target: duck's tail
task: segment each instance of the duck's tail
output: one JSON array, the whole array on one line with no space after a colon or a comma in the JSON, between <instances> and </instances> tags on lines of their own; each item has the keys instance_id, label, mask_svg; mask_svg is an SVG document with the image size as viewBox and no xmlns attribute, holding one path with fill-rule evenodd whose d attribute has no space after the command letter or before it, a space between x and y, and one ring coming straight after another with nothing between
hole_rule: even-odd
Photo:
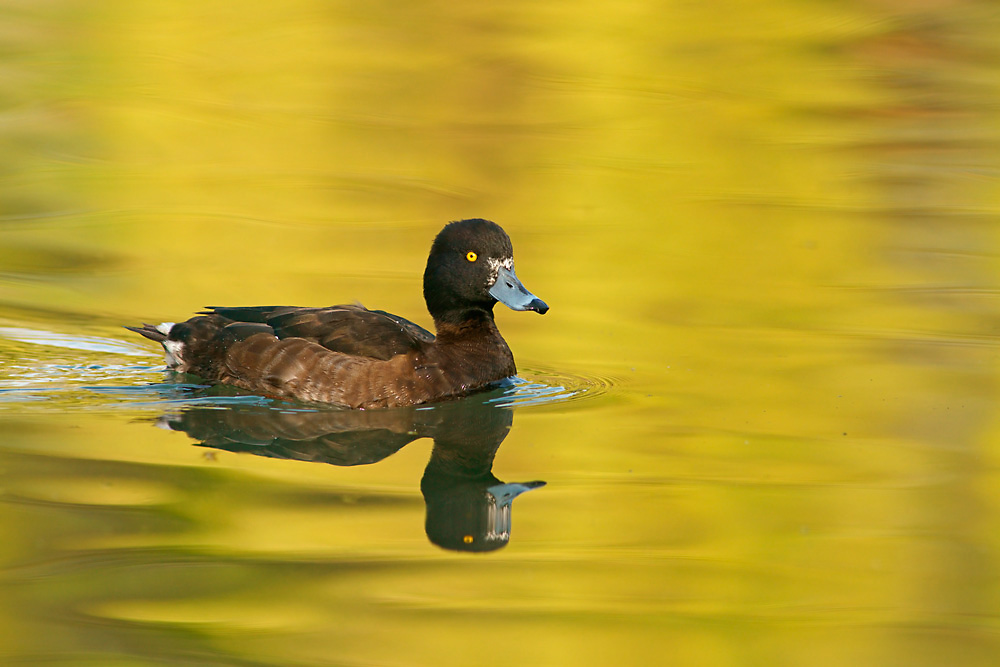
<instances>
[{"instance_id":1,"label":"duck's tail","mask_svg":"<svg viewBox=\"0 0 1000 667\"><path fill-rule=\"evenodd\" d=\"M167 339L170 328L174 325L171 323L165 323L161 325L152 325L145 322L141 327L125 326L124 328L137 333L151 340L161 343Z\"/></svg>"},{"instance_id":2,"label":"duck's tail","mask_svg":"<svg viewBox=\"0 0 1000 667\"><path fill-rule=\"evenodd\" d=\"M168 340L169 334L174 325L171 321L157 325L153 325L145 323L140 327L125 326L125 328L141 335L162 345L165 352L167 365L172 368L179 366L182 362L179 354L181 345L178 341L174 341Z\"/></svg>"}]
</instances>

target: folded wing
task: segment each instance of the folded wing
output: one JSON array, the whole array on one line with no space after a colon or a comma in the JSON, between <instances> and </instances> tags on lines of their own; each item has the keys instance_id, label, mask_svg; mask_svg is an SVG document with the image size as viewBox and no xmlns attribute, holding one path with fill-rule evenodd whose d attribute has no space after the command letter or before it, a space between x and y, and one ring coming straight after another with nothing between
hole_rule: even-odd
<instances>
[{"instance_id":1,"label":"folded wing","mask_svg":"<svg viewBox=\"0 0 1000 667\"><path fill-rule=\"evenodd\" d=\"M202 314L219 316L228 321L225 328L258 332L270 329L279 339L300 338L317 343L329 350L355 356L384 360L418 349L434 340L434 334L403 318L379 310L369 310L359 305L337 305L320 308L310 308L289 306L211 307Z\"/></svg>"}]
</instances>

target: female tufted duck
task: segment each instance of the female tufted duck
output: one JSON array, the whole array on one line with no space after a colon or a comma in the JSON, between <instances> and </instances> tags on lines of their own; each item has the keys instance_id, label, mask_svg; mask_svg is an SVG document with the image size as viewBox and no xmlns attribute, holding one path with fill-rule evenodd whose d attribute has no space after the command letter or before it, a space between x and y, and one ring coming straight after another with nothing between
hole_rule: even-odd
<instances>
[{"instance_id":1,"label":"female tufted duck","mask_svg":"<svg viewBox=\"0 0 1000 667\"><path fill-rule=\"evenodd\" d=\"M241 307L212 307L185 322L127 328L164 345L168 366L181 372L194 374L209 382L229 384L264 395L336 404L361 409L414 405L469 393L515 374L513 355L494 323L493 307L499 301L515 310L531 310L544 315L549 306L529 292L515 275L511 240L499 225L481 218L448 223L433 241L423 279L424 299L436 326L437 336L401 317L355 304L315 308L283 306Z\"/></svg>"}]
</instances>

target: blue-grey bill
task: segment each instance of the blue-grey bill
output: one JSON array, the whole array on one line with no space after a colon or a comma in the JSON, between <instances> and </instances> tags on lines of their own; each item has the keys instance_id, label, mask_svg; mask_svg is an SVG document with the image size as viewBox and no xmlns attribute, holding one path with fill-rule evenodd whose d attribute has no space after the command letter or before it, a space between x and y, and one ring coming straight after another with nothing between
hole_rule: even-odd
<instances>
[{"instance_id":1,"label":"blue-grey bill","mask_svg":"<svg viewBox=\"0 0 1000 667\"><path fill-rule=\"evenodd\" d=\"M509 505L516 497L525 492L544 486L547 484L543 481L532 481L523 483L501 483L487 488L487 492L491 494L494 498L497 506Z\"/></svg>"},{"instance_id":2,"label":"blue-grey bill","mask_svg":"<svg viewBox=\"0 0 1000 667\"><path fill-rule=\"evenodd\" d=\"M513 310L520 311L530 310L544 315L550 307L526 289L517 277L513 268L507 269L501 266L494 284L488 291L493 297Z\"/></svg>"}]
</instances>

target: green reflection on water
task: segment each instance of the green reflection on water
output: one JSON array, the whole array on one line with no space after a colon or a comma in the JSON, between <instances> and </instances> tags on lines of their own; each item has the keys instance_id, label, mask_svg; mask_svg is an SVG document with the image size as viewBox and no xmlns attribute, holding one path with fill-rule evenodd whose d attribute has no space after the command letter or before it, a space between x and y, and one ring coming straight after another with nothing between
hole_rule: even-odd
<instances>
[{"instance_id":1,"label":"green reflection on water","mask_svg":"<svg viewBox=\"0 0 1000 667\"><path fill-rule=\"evenodd\" d=\"M300 1L282 4L54 2L5 7L0 74L0 326L33 334L0 337L1 579L0 650L5 662L273 664L501 662L511 652L543 664L669 661L696 664L990 664L997 651L996 279L998 19L987 5L957 1L840 3L369 5ZM587 401L514 401L515 424L492 465L500 480L546 479L549 486L518 501L515 539L503 550L477 558L434 549L424 534L425 507L417 483L432 453L429 441L411 443L376 466L344 468L209 451L150 424L188 394L164 382L154 353L118 327L140 321L175 320L207 304L364 302L428 325L419 289L427 247L443 221L476 216L497 219L513 236L520 274L554 309L543 320L497 315L529 382L599 388Z\"/></svg>"}]
</instances>

